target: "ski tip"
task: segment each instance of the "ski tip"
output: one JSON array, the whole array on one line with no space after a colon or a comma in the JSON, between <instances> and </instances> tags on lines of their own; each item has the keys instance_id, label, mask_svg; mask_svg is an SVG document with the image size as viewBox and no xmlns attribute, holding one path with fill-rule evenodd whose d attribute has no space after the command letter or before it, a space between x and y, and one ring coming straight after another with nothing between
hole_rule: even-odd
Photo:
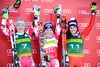
<instances>
[{"instance_id":1,"label":"ski tip","mask_svg":"<svg viewBox=\"0 0 100 67\"><path fill-rule=\"evenodd\" d=\"M67 19L66 16L62 16L62 19L63 21Z\"/></svg>"}]
</instances>

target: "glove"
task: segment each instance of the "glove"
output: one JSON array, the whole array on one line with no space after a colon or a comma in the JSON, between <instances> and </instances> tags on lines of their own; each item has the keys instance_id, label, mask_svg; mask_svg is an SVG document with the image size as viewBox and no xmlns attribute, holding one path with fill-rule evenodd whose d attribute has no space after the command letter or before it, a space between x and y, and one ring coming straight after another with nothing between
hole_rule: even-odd
<instances>
[{"instance_id":1,"label":"glove","mask_svg":"<svg viewBox=\"0 0 100 67\"><path fill-rule=\"evenodd\" d=\"M59 3L58 5L54 7L54 13L58 15L59 13L60 15L62 11L62 7Z\"/></svg>"},{"instance_id":2,"label":"glove","mask_svg":"<svg viewBox=\"0 0 100 67\"><path fill-rule=\"evenodd\" d=\"M2 10L3 14L3 18L8 19L8 15L9 11L10 11L8 7L7 7Z\"/></svg>"},{"instance_id":3,"label":"glove","mask_svg":"<svg viewBox=\"0 0 100 67\"><path fill-rule=\"evenodd\" d=\"M34 5L33 12L34 10L34 15L36 16L40 15L40 6L38 6Z\"/></svg>"},{"instance_id":4,"label":"glove","mask_svg":"<svg viewBox=\"0 0 100 67\"><path fill-rule=\"evenodd\" d=\"M97 6L96 2L92 2L90 6L91 9L91 13L95 13L96 15L97 11Z\"/></svg>"},{"instance_id":5,"label":"glove","mask_svg":"<svg viewBox=\"0 0 100 67\"><path fill-rule=\"evenodd\" d=\"M20 0L16 0L16 3L14 4L14 8L16 8L16 9L20 7L21 1Z\"/></svg>"},{"instance_id":6,"label":"glove","mask_svg":"<svg viewBox=\"0 0 100 67\"><path fill-rule=\"evenodd\" d=\"M47 56L48 55L44 56L45 61L50 62L50 56L49 55Z\"/></svg>"}]
</instances>

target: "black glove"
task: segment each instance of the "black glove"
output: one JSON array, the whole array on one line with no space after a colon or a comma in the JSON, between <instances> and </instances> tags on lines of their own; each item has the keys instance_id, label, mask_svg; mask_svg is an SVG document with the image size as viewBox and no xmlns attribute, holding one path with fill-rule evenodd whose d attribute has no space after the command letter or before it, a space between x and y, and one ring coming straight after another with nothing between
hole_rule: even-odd
<instances>
[{"instance_id":1,"label":"black glove","mask_svg":"<svg viewBox=\"0 0 100 67\"><path fill-rule=\"evenodd\" d=\"M50 58L49 55L47 56L48 55L44 56L45 61L50 62Z\"/></svg>"},{"instance_id":2,"label":"black glove","mask_svg":"<svg viewBox=\"0 0 100 67\"><path fill-rule=\"evenodd\" d=\"M96 2L92 2L90 6L91 9L91 13L95 13L96 15L97 11L97 6Z\"/></svg>"}]
</instances>

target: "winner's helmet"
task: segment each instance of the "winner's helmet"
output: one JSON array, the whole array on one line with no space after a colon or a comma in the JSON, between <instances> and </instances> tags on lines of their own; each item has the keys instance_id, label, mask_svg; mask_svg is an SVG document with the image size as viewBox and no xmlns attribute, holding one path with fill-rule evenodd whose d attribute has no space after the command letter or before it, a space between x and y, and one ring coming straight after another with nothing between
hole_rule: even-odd
<instances>
[{"instance_id":1,"label":"winner's helmet","mask_svg":"<svg viewBox=\"0 0 100 67\"><path fill-rule=\"evenodd\" d=\"M49 28L52 28L50 29L54 30L54 26L52 22L48 21L50 22L46 22L44 25L44 31Z\"/></svg>"}]
</instances>

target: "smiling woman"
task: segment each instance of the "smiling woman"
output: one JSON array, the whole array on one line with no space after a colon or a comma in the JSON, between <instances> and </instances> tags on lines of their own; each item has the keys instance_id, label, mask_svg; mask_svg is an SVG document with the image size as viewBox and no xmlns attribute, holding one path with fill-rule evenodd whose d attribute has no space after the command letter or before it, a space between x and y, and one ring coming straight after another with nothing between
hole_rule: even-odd
<instances>
[{"instance_id":1,"label":"smiling woman","mask_svg":"<svg viewBox=\"0 0 100 67\"><path fill-rule=\"evenodd\" d=\"M69 59L69 67L83 67L84 66L83 57L84 56L83 51L83 44L84 46L83 39L85 39L86 38L92 28L93 25L95 21L96 13L96 8L92 10L91 9L92 16L90 22L90 23L83 33L80 33L78 29L77 19L76 21L76 19L72 17L68 23L68 27L67 38L66 43L67 41L66 45L67 43L67 48ZM91 3L91 7L92 9L95 5L96 7L96 3L94 2Z\"/></svg>"},{"instance_id":2,"label":"smiling woman","mask_svg":"<svg viewBox=\"0 0 100 67\"><path fill-rule=\"evenodd\" d=\"M25 23L22 19L18 19L18 20L15 24L15 26L17 30L17 32L22 33L24 31L26 23L25 25Z\"/></svg>"}]
</instances>

